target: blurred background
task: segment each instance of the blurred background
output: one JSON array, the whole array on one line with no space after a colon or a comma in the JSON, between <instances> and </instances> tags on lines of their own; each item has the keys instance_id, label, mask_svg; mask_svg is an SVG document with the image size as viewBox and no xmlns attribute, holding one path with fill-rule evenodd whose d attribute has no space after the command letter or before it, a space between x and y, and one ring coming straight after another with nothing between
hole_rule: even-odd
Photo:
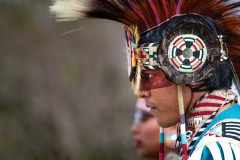
<instances>
[{"instance_id":1,"label":"blurred background","mask_svg":"<svg viewBox=\"0 0 240 160\"><path fill-rule=\"evenodd\" d=\"M56 22L47 9L51 4L51 0L0 0L0 106L0 160L133 160L140 159L136 154L131 144L131 133L129 129L133 118L135 98L131 90L127 75L127 59L125 55L124 29L123 25L109 21L84 19L74 22Z\"/></svg>"}]
</instances>

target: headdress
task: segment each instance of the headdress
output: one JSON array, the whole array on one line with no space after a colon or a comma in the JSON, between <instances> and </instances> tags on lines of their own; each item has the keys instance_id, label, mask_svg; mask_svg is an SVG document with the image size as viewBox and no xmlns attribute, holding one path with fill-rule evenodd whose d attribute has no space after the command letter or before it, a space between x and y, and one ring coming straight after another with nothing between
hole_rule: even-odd
<instances>
[{"instance_id":1,"label":"headdress","mask_svg":"<svg viewBox=\"0 0 240 160\"><path fill-rule=\"evenodd\" d=\"M129 77L132 82L136 92L138 92L141 79L141 73L146 70L157 70L161 69L168 80L179 85L185 84L191 86L193 91L213 90L220 88L230 88L233 79L238 92L239 90L238 74L240 77L240 17L237 13L240 6L240 2L225 2L218 0L89 0L87 4L85 0L58 0L50 9L59 15L60 20L66 20L66 18L75 19L81 16L109 19L122 23L126 25L126 34L128 50L129 64ZM183 116L181 121L184 122ZM179 88L180 93L182 88Z\"/></svg>"}]
</instances>

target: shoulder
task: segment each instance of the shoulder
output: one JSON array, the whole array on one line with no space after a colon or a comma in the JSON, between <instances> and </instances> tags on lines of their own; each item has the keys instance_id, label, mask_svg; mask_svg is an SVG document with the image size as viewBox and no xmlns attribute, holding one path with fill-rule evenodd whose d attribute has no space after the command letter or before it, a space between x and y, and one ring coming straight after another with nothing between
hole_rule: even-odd
<instances>
[{"instance_id":1,"label":"shoulder","mask_svg":"<svg viewBox=\"0 0 240 160\"><path fill-rule=\"evenodd\" d=\"M224 159L233 160L238 159L240 158L240 154L239 149L240 151L240 146L232 143L223 141L218 141L220 142L216 142L210 143L199 148L198 148L194 151L189 159L190 160L220 160Z\"/></svg>"},{"instance_id":2,"label":"shoulder","mask_svg":"<svg viewBox=\"0 0 240 160\"><path fill-rule=\"evenodd\" d=\"M194 152L190 156L195 158L192 158L196 160L201 159L201 160L208 159L214 159L218 160L225 159L236 159L240 158L240 151L239 153L240 147L240 119L233 118L229 118L218 122L211 127L204 135L196 146Z\"/></svg>"}]
</instances>

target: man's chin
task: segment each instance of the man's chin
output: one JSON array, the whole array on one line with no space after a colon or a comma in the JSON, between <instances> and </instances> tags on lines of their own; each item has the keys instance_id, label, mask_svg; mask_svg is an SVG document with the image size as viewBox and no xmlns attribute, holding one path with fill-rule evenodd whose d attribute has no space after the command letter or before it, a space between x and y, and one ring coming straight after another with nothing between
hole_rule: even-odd
<instances>
[{"instance_id":1,"label":"man's chin","mask_svg":"<svg viewBox=\"0 0 240 160\"><path fill-rule=\"evenodd\" d=\"M157 118L157 122L160 127L166 128L166 124L161 121Z\"/></svg>"},{"instance_id":2,"label":"man's chin","mask_svg":"<svg viewBox=\"0 0 240 160\"><path fill-rule=\"evenodd\" d=\"M158 125L163 128L167 128L172 126L176 124L174 123L169 123L169 121L163 121L158 118L156 118L157 120Z\"/></svg>"}]
</instances>

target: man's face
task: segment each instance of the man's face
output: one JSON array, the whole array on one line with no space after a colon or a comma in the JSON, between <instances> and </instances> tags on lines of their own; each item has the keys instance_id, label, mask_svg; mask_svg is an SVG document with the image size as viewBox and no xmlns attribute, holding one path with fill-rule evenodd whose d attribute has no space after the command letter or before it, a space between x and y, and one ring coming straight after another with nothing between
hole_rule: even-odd
<instances>
[{"instance_id":1,"label":"man's face","mask_svg":"<svg viewBox=\"0 0 240 160\"><path fill-rule=\"evenodd\" d=\"M141 90L139 93L139 97L144 98L146 101L146 105L147 107L151 107L150 113L154 115L157 120L158 124L162 127L169 127L176 124L179 120L179 113L178 98L177 85L172 83L166 79L165 75L164 74L161 70L158 70L154 71L145 71L143 74L141 84ZM191 95L190 89L184 86L183 89L185 108L190 103L190 99Z\"/></svg>"},{"instance_id":2,"label":"man's face","mask_svg":"<svg viewBox=\"0 0 240 160\"><path fill-rule=\"evenodd\" d=\"M132 124L131 129L133 136L133 142L132 140L133 145L137 150L137 152L140 156L148 158L154 158L158 157L159 151L159 127L157 123L155 118L152 115L145 111L139 110L137 111L142 113L142 115L141 120Z\"/></svg>"}]
</instances>

